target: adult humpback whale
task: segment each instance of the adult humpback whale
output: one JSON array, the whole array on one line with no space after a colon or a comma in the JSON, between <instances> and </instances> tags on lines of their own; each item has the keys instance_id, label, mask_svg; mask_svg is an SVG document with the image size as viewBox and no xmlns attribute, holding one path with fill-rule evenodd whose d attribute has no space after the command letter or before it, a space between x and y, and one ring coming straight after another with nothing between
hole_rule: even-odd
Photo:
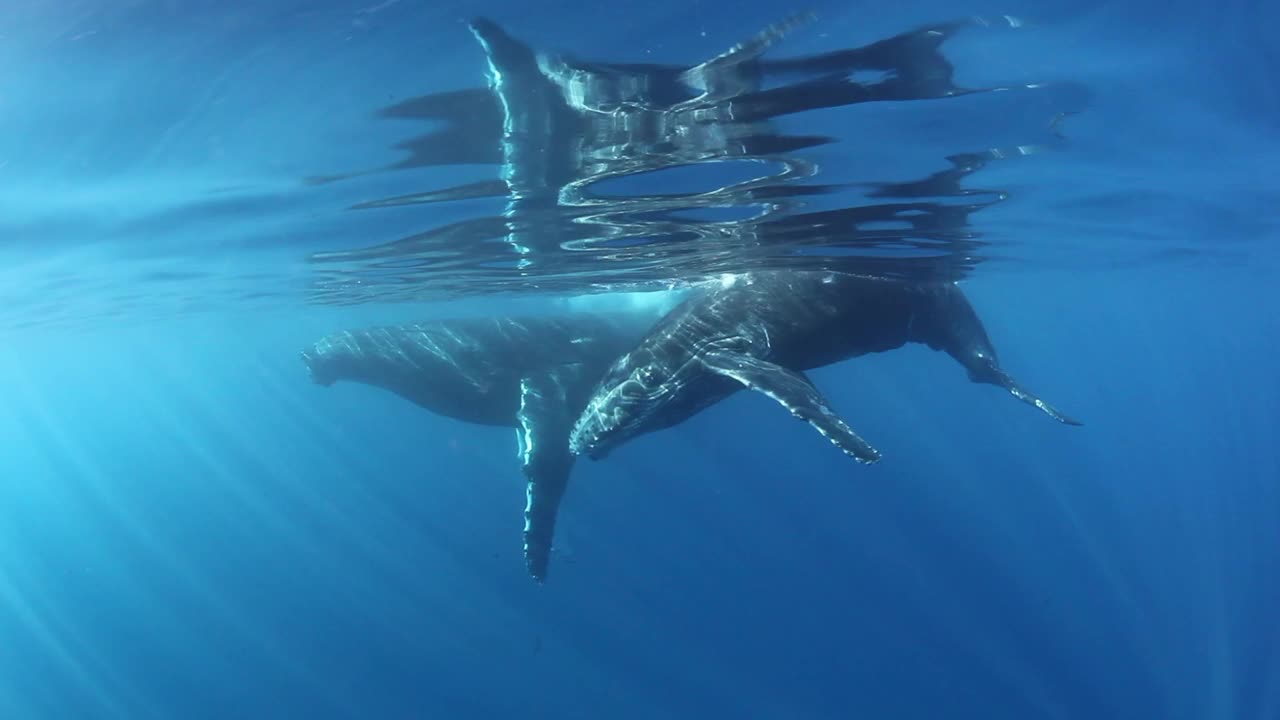
<instances>
[{"instance_id":1,"label":"adult humpback whale","mask_svg":"<svg viewBox=\"0 0 1280 720\"><path fill-rule=\"evenodd\" d=\"M909 283L827 272L785 270L748 273L686 300L652 328L640 343L615 361L596 388L570 435L570 451L598 459L629 439L679 423L744 387L763 393L812 426L844 452L862 462L877 462L881 453L861 438L834 411L803 371L873 352L884 352L913 341L946 352L967 369L971 381L997 385L1064 424L1080 425L1023 388L999 366L996 352L971 304L953 282Z\"/></svg>"},{"instance_id":2,"label":"adult humpback whale","mask_svg":"<svg viewBox=\"0 0 1280 720\"><path fill-rule=\"evenodd\" d=\"M580 312L549 316L465 318L340 332L323 338L301 353L315 383L326 386L342 380L382 387L430 411L467 422L516 428L526 487L524 551L528 572L540 583L546 576L557 514L575 458L568 450L568 433L596 383L611 362L635 344L659 316L644 310L604 314Z\"/></svg>"}]
</instances>

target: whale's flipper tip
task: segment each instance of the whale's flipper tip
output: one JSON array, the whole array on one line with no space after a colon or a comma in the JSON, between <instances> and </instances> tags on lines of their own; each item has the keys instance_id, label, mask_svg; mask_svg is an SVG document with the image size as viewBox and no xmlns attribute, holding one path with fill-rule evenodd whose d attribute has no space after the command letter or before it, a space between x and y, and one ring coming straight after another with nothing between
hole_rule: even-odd
<instances>
[{"instance_id":1,"label":"whale's flipper tip","mask_svg":"<svg viewBox=\"0 0 1280 720\"><path fill-rule=\"evenodd\" d=\"M526 539L524 553L527 573L534 582L539 585L545 584L549 566L550 548L532 544Z\"/></svg>"},{"instance_id":2,"label":"whale's flipper tip","mask_svg":"<svg viewBox=\"0 0 1280 720\"><path fill-rule=\"evenodd\" d=\"M502 54L505 59L514 59L517 53L522 59L526 54L531 56L532 52L522 43L514 38L501 26L497 22L482 16L476 16L467 21L467 27L488 55Z\"/></svg>"},{"instance_id":3,"label":"whale's flipper tip","mask_svg":"<svg viewBox=\"0 0 1280 720\"><path fill-rule=\"evenodd\" d=\"M859 462L872 465L881 459L881 453L850 428L835 412L814 385L801 373L753 356L721 350L707 353L701 357L704 366L711 371L738 381L748 388L766 395L785 407L793 416L804 420L839 449Z\"/></svg>"},{"instance_id":4,"label":"whale's flipper tip","mask_svg":"<svg viewBox=\"0 0 1280 720\"><path fill-rule=\"evenodd\" d=\"M1000 383L1015 397L1033 406L1060 423L1071 426L1083 426L1083 422L1062 412L1055 407L1024 388L1006 374L1001 373Z\"/></svg>"},{"instance_id":5,"label":"whale's flipper tip","mask_svg":"<svg viewBox=\"0 0 1280 720\"><path fill-rule=\"evenodd\" d=\"M1055 410L1051 417L1066 425L1079 427L1084 425L1083 422L1073 417L1066 415Z\"/></svg>"},{"instance_id":6,"label":"whale's flipper tip","mask_svg":"<svg viewBox=\"0 0 1280 720\"><path fill-rule=\"evenodd\" d=\"M480 34L501 32L501 28L492 20L483 16L476 16L467 20L467 26L474 32Z\"/></svg>"}]
</instances>

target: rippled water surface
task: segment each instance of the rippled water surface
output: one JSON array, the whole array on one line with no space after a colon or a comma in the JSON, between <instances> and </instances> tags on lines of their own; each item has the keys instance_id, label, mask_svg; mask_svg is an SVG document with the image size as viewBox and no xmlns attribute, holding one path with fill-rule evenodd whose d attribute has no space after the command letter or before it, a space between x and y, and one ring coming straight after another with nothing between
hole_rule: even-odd
<instances>
[{"instance_id":1,"label":"rippled water surface","mask_svg":"<svg viewBox=\"0 0 1280 720\"><path fill-rule=\"evenodd\" d=\"M26 325L295 304L340 304L669 285L759 266L821 266L892 276L963 278L976 265L1087 270L1131 264L1244 262L1275 235L1274 124L1238 109L1274 110L1274 90L1254 71L1271 59L1268 48L1243 46L1216 56L1182 22L1211 14L1188 7L1158 19L1124 6L1014 8L987 16L948 9L867 13L828 7L796 14L762 6L737 19L708 8L679 8L606 23L559 8L535 15L410 4L190 8L155 2L107 7L89 3L19 3L4 10L6 72L0 103L0 186L7 324ZM1221 30L1250 32L1250 15L1212 17ZM1235 85L1214 81L1239 70Z\"/></svg>"}]
</instances>

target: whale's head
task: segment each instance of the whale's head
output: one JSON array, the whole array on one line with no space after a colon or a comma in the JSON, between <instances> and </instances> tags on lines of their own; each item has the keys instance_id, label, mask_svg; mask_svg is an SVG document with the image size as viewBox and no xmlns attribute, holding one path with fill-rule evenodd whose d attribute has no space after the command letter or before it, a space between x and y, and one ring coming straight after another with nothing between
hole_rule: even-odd
<instances>
[{"instance_id":1,"label":"whale's head","mask_svg":"<svg viewBox=\"0 0 1280 720\"><path fill-rule=\"evenodd\" d=\"M617 359L606 372L585 405L570 434L570 449L574 454L585 455L596 460L602 459L615 448L633 438L664 425L659 420L674 396L679 380L661 363L655 362L652 354L641 347Z\"/></svg>"},{"instance_id":2,"label":"whale's head","mask_svg":"<svg viewBox=\"0 0 1280 720\"><path fill-rule=\"evenodd\" d=\"M338 378L329 366L323 354L317 353L313 347L301 352L300 355L312 381L317 384L326 387L332 385Z\"/></svg>"},{"instance_id":3,"label":"whale's head","mask_svg":"<svg viewBox=\"0 0 1280 720\"><path fill-rule=\"evenodd\" d=\"M300 356L313 382L326 388L339 380L349 376L352 354L349 341L342 337L329 337L316 342L302 351Z\"/></svg>"}]
</instances>

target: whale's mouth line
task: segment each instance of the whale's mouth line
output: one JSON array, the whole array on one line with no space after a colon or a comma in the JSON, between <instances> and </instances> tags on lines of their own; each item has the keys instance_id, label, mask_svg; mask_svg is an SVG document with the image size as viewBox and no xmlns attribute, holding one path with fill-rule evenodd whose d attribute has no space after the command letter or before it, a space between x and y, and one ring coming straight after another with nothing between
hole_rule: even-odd
<instances>
[{"instance_id":1,"label":"whale's mouth line","mask_svg":"<svg viewBox=\"0 0 1280 720\"><path fill-rule=\"evenodd\" d=\"M599 411L593 404L575 423L569 434L569 447L571 452L576 455L585 455L596 460L596 444L599 440L599 433L588 432L587 427L593 423L599 424Z\"/></svg>"},{"instance_id":2,"label":"whale's mouth line","mask_svg":"<svg viewBox=\"0 0 1280 720\"><path fill-rule=\"evenodd\" d=\"M603 459L609 452L609 448L600 443L606 434L618 431L619 425L606 423L601 408L615 405L616 389L600 400L590 403L571 429L569 440L570 451L576 455L584 455L593 460Z\"/></svg>"},{"instance_id":3,"label":"whale's mouth line","mask_svg":"<svg viewBox=\"0 0 1280 720\"><path fill-rule=\"evenodd\" d=\"M606 457L621 441L618 436L625 433L636 425L637 419L633 411L636 406L645 407L661 402L670 391L663 383L651 385L632 376L628 376L603 395L593 399L575 423L570 433L569 442L571 452L597 460Z\"/></svg>"}]
</instances>

